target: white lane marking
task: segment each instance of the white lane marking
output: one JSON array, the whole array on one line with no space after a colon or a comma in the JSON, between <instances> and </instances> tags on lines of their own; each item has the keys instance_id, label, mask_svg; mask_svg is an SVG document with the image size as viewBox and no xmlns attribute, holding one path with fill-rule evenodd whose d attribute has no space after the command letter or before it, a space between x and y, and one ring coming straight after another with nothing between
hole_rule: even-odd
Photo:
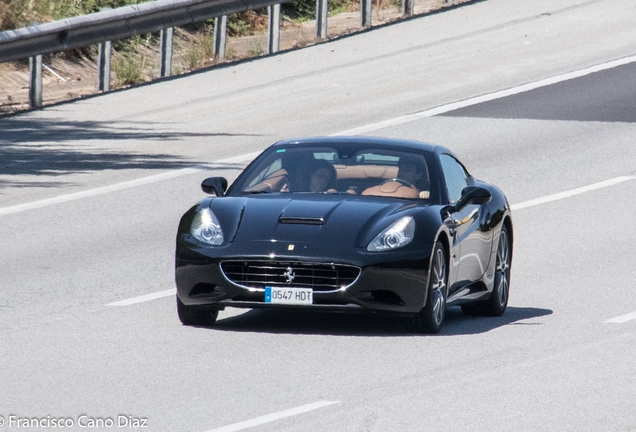
<instances>
[{"instance_id":1,"label":"white lane marking","mask_svg":"<svg viewBox=\"0 0 636 432\"><path fill-rule=\"evenodd\" d=\"M73 193L29 203L8 207L0 208L0 216L36 209L67 202L89 197L92 197L108 193L154 183L161 181L195 173L215 167L218 164L240 163L250 161L262 152L255 152L209 163L167 172L111 185L84 191Z\"/></svg>"},{"instance_id":2,"label":"white lane marking","mask_svg":"<svg viewBox=\"0 0 636 432\"><path fill-rule=\"evenodd\" d=\"M621 324L632 320L636 320L636 311L630 313L610 319L604 322L605 323L616 323Z\"/></svg>"},{"instance_id":3,"label":"white lane marking","mask_svg":"<svg viewBox=\"0 0 636 432\"><path fill-rule=\"evenodd\" d=\"M624 182L636 179L636 176L623 176L590 185L559 193L531 200L517 204L511 205L511 210L517 210L567 198L577 195L615 185Z\"/></svg>"},{"instance_id":4,"label":"white lane marking","mask_svg":"<svg viewBox=\"0 0 636 432\"><path fill-rule=\"evenodd\" d=\"M322 401L309 404L279 412L259 417L208 431L206 432L232 432L242 430L289 417L297 415L331 405L339 403L339 401Z\"/></svg>"},{"instance_id":5,"label":"white lane marking","mask_svg":"<svg viewBox=\"0 0 636 432\"><path fill-rule=\"evenodd\" d=\"M333 134L335 136L364 134L386 128L403 124L446 113L459 109L510 96L573 79L578 78L597 72L636 62L636 56L632 56L583 69L534 82L480 96L418 112L340 132Z\"/></svg>"},{"instance_id":6,"label":"white lane marking","mask_svg":"<svg viewBox=\"0 0 636 432\"><path fill-rule=\"evenodd\" d=\"M511 210L517 210L563 199L588 192L615 185L624 182L636 179L636 176L623 176L590 185L559 193L524 202L517 204L511 205ZM156 299L172 295L177 292L173 289L130 299L109 304L106 306L126 306Z\"/></svg>"},{"instance_id":7,"label":"white lane marking","mask_svg":"<svg viewBox=\"0 0 636 432\"><path fill-rule=\"evenodd\" d=\"M106 306L127 306L135 304L149 301L161 298L168 297L176 295L176 288L171 288L173 289L166 290L145 295L125 300L115 302L107 304Z\"/></svg>"},{"instance_id":8,"label":"white lane marking","mask_svg":"<svg viewBox=\"0 0 636 432\"><path fill-rule=\"evenodd\" d=\"M186 168L178 170L155 175L134 180L88 190L59 196L34 202L3 208L0 209L0 216L9 214L22 212L28 210L36 209L89 197L100 195L116 191L135 187L181 176L194 173L199 171L203 168Z\"/></svg>"},{"instance_id":9,"label":"white lane marking","mask_svg":"<svg viewBox=\"0 0 636 432\"><path fill-rule=\"evenodd\" d=\"M554 201L571 197L577 195L611 186L636 179L636 176L623 176L575 189L555 194L513 205L511 207L512 210L517 210ZM612 323L621 324L632 320L636 320L636 311L624 315L607 320L603 323Z\"/></svg>"},{"instance_id":10,"label":"white lane marking","mask_svg":"<svg viewBox=\"0 0 636 432\"><path fill-rule=\"evenodd\" d=\"M392 126L398 125L452 111L461 108L528 91L542 87L631 63L636 61L636 56L632 56L599 65L531 83L457 102L412 114L399 117L333 134L331 136L361 134ZM152 183L193 173L203 170L203 165L182 169L118 184L66 195L34 202L0 209L0 216L48 206L61 203ZM214 163L233 163L253 160L260 152L251 153L217 161Z\"/></svg>"}]
</instances>

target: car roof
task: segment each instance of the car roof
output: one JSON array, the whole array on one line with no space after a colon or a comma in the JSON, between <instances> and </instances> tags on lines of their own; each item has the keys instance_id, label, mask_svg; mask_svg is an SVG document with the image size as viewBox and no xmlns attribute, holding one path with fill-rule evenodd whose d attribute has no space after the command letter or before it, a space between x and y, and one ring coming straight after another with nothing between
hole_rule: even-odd
<instances>
[{"instance_id":1,"label":"car roof","mask_svg":"<svg viewBox=\"0 0 636 432\"><path fill-rule=\"evenodd\" d=\"M396 139L380 137L358 136L315 136L296 139L289 139L276 142L272 147L296 145L302 146L329 145L337 146L337 144L355 144L364 146L381 147L389 148L394 147L409 148L428 151L434 153L448 153L453 154L448 149L442 146L430 143L413 140Z\"/></svg>"}]
</instances>

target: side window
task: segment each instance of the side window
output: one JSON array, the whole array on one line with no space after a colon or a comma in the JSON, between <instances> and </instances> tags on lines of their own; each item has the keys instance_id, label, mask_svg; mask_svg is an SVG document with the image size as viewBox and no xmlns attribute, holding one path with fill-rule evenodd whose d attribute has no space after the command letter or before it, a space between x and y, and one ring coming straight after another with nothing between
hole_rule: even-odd
<instances>
[{"instance_id":1,"label":"side window","mask_svg":"<svg viewBox=\"0 0 636 432\"><path fill-rule=\"evenodd\" d=\"M252 187L261 182L265 179L271 174L282 168L282 162L280 158L277 158L272 161L267 161L268 165L262 165L256 169L260 170L257 175L249 181L247 188Z\"/></svg>"},{"instance_id":2,"label":"side window","mask_svg":"<svg viewBox=\"0 0 636 432\"><path fill-rule=\"evenodd\" d=\"M447 186L448 196L451 203L457 202L461 196L461 193L464 188L468 186L468 181L469 175L461 164L453 157L443 153L440 157L441 163L443 169L445 181Z\"/></svg>"}]
</instances>

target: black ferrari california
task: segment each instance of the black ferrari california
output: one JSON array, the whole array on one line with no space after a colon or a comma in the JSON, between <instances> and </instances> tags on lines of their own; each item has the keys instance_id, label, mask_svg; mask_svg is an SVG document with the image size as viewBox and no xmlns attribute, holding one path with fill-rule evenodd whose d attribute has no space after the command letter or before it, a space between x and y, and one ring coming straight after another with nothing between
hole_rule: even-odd
<instances>
[{"instance_id":1,"label":"black ferrari california","mask_svg":"<svg viewBox=\"0 0 636 432\"><path fill-rule=\"evenodd\" d=\"M513 230L510 207L504 194L496 187L473 178L452 152L445 147L414 141L364 137L318 137L276 142L249 164L229 188L225 177L210 177L200 186L209 196L187 211L180 221L176 242L177 311L182 324L209 326L215 323L219 311L227 307L252 308L305 308L315 310L393 314L404 316L411 332L439 333L448 306L460 306L465 314L496 316L503 314L507 307L513 244Z\"/></svg>"}]
</instances>

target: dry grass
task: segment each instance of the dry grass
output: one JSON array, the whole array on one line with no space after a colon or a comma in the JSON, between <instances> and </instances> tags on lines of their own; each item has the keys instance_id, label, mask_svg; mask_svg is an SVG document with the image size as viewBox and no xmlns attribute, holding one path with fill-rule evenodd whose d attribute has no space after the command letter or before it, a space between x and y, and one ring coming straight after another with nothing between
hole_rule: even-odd
<instances>
[{"instance_id":1,"label":"dry grass","mask_svg":"<svg viewBox=\"0 0 636 432\"><path fill-rule=\"evenodd\" d=\"M211 66L221 62L230 62L262 55L266 52L268 18L266 9L259 11L251 11L241 14L237 21L242 22L241 26L248 26L250 31L237 29L235 34L250 33L250 36L234 36L229 32L224 59L213 59L213 24L209 22L187 28L174 28L172 76ZM66 79L60 79L45 70L43 75L44 105L96 93L97 71L94 49L86 49L81 52L61 53L45 57L45 63ZM111 82L114 88L150 81L158 77L159 50L157 34L113 43L114 50L112 62L114 78ZM28 61L0 64L0 114L28 109ZM315 24L302 19L293 20L283 15L281 19L281 50L305 47L317 43ZM359 18L355 13L345 13L336 18L330 14L328 33L330 38L360 31ZM400 7L395 6L395 0L373 0L373 25L391 22L401 18L401 0L398 0ZM426 13L449 4L442 0L419 0L419 13ZM351 10L359 10L360 0L346 2ZM6 8L7 0L0 0L0 11ZM14 0L22 2L39 0ZM334 3L338 0L330 0L330 4ZM455 0L460 3L468 0Z\"/></svg>"},{"instance_id":2,"label":"dry grass","mask_svg":"<svg viewBox=\"0 0 636 432\"><path fill-rule=\"evenodd\" d=\"M104 7L115 8L128 5L144 3L151 0L0 0L0 31L8 30L27 26L34 22L48 22L65 18L97 12Z\"/></svg>"}]
</instances>

